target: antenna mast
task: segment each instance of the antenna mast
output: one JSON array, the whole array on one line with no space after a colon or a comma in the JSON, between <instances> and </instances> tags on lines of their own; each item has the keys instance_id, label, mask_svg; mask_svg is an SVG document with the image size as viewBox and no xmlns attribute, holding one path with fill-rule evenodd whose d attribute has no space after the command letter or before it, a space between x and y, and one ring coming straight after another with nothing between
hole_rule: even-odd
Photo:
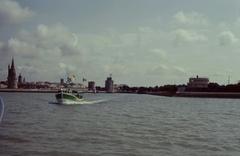
<instances>
[{"instance_id":1,"label":"antenna mast","mask_svg":"<svg viewBox=\"0 0 240 156\"><path fill-rule=\"evenodd\" d=\"M228 75L228 86L230 83L230 75Z\"/></svg>"}]
</instances>

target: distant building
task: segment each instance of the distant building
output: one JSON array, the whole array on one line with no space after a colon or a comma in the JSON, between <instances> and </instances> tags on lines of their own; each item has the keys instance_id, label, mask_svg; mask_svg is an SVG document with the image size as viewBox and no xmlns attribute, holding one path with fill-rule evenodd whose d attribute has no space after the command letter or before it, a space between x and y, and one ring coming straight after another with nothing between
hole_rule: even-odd
<instances>
[{"instance_id":1,"label":"distant building","mask_svg":"<svg viewBox=\"0 0 240 156\"><path fill-rule=\"evenodd\" d=\"M127 90L127 88L129 88L127 84L114 84L114 91L117 92L123 92Z\"/></svg>"},{"instance_id":2,"label":"distant building","mask_svg":"<svg viewBox=\"0 0 240 156\"><path fill-rule=\"evenodd\" d=\"M1 81L0 84L0 88L7 88L7 84L6 81Z\"/></svg>"},{"instance_id":3,"label":"distant building","mask_svg":"<svg viewBox=\"0 0 240 156\"><path fill-rule=\"evenodd\" d=\"M15 69L14 60L12 57L12 63L10 68L10 65L8 65L8 75L7 80L8 88L13 89L14 89L18 88L17 83L16 70Z\"/></svg>"},{"instance_id":4,"label":"distant building","mask_svg":"<svg viewBox=\"0 0 240 156\"><path fill-rule=\"evenodd\" d=\"M94 93L96 89L95 82L93 81L89 81L88 84L88 90L90 91L94 91Z\"/></svg>"},{"instance_id":5,"label":"distant building","mask_svg":"<svg viewBox=\"0 0 240 156\"><path fill-rule=\"evenodd\" d=\"M114 80L113 82L111 75L110 78L109 76L105 82L105 89L107 93L113 93L114 91Z\"/></svg>"},{"instance_id":6,"label":"distant building","mask_svg":"<svg viewBox=\"0 0 240 156\"><path fill-rule=\"evenodd\" d=\"M62 77L60 80L60 85L64 85L64 79Z\"/></svg>"},{"instance_id":7,"label":"distant building","mask_svg":"<svg viewBox=\"0 0 240 156\"><path fill-rule=\"evenodd\" d=\"M27 83L26 82L25 78L23 78L23 84Z\"/></svg>"},{"instance_id":8,"label":"distant building","mask_svg":"<svg viewBox=\"0 0 240 156\"><path fill-rule=\"evenodd\" d=\"M21 72L18 77L18 88L20 88L23 83L22 77L21 74Z\"/></svg>"},{"instance_id":9,"label":"distant building","mask_svg":"<svg viewBox=\"0 0 240 156\"><path fill-rule=\"evenodd\" d=\"M194 78L189 78L189 81L187 85L188 88L208 88L209 80L208 78L202 78L197 76Z\"/></svg>"}]
</instances>

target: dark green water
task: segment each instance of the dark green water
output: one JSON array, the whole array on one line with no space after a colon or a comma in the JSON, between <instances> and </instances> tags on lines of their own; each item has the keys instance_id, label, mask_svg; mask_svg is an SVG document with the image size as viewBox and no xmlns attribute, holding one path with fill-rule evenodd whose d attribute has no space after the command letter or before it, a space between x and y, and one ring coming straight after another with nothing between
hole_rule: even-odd
<instances>
[{"instance_id":1,"label":"dark green water","mask_svg":"<svg viewBox=\"0 0 240 156\"><path fill-rule=\"evenodd\" d=\"M118 94L84 94L85 98L89 100L104 100L103 102L83 105L65 106L49 104L50 101L54 101L54 94L14 93L0 93L5 102L5 113L3 121L0 126L0 156L64 156L93 155L114 156L118 155L154 156L163 155L190 156L215 156L240 155L240 100L236 99L211 99L189 98L173 98L144 95Z\"/></svg>"}]
</instances>

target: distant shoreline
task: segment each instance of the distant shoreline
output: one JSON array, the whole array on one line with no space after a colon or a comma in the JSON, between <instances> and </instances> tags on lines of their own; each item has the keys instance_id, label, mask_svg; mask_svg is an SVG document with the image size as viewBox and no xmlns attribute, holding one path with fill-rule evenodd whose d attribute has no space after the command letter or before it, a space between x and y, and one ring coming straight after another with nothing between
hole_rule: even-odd
<instances>
[{"instance_id":1,"label":"distant shoreline","mask_svg":"<svg viewBox=\"0 0 240 156\"><path fill-rule=\"evenodd\" d=\"M231 98L240 99L240 92L179 92L178 94L178 92L173 96L178 97L192 97L207 98Z\"/></svg>"},{"instance_id":2,"label":"distant shoreline","mask_svg":"<svg viewBox=\"0 0 240 156\"><path fill-rule=\"evenodd\" d=\"M31 93L57 93L58 91L59 90L44 89L0 89L0 92L16 92Z\"/></svg>"},{"instance_id":3,"label":"distant shoreline","mask_svg":"<svg viewBox=\"0 0 240 156\"><path fill-rule=\"evenodd\" d=\"M15 93L55 93L59 92L59 89L12 89L2 88L1 87L0 92L7 92L12 93L10 92ZM83 90L81 90L80 93L92 93L94 92L90 92ZM98 92L101 93L103 92Z\"/></svg>"},{"instance_id":4,"label":"distant shoreline","mask_svg":"<svg viewBox=\"0 0 240 156\"><path fill-rule=\"evenodd\" d=\"M190 97L195 98L193 97L200 98L223 98L240 99L240 92L178 92L174 93L166 92L151 92L149 93L145 93L147 94L159 96L177 97Z\"/></svg>"},{"instance_id":5,"label":"distant shoreline","mask_svg":"<svg viewBox=\"0 0 240 156\"><path fill-rule=\"evenodd\" d=\"M131 92L115 92L113 93L118 93L135 94L143 94L159 96L174 97L190 97L195 98L193 97L200 98L231 98L240 99L240 92L177 92L175 93L171 92L163 91L161 92L145 92L141 93ZM60 90L56 89L0 89L0 92L4 92L23 93L56 93ZM93 93L91 92L81 92L84 93ZM96 92L99 93L106 93L104 92ZM107 94L109 94L108 92Z\"/></svg>"}]
</instances>

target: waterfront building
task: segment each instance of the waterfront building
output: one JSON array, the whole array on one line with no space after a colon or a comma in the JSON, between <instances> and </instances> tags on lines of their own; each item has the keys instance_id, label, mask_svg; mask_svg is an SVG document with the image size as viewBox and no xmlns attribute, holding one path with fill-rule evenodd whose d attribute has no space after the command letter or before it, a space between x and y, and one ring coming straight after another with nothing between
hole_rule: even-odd
<instances>
[{"instance_id":1,"label":"waterfront building","mask_svg":"<svg viewBox=\"0 0 240 156\"><path fill-rule=\"evenodd\" d=\"M21 72L18 77L18 84L17 82L18 88L22 88L24 83L23 82L23 78L21 74Z\"/></svg>"},{"instance_id":2,"label":"waterfront building","mask_svg":"<svg viewBox=\"0 0 240 156\"><path fill-rule=\"evenodd\" d=\"M111 75L110 78L109 76L105 82L105 89L107 93L113 93L114 91L114 80L113 82Z\"/></svg>"},{"instance_id":3,"label":"waterfront building","mask_svg":"<svg viewBox=\"0 0 240 156\"><path fill-rule=\"evenodd\" d=\"M64 85L64 79L62 77L60 80L60 85Z\"/></svg>"},{"instance_id":4,"label":"waterfront building","mask_svg":"<svg viewBox=\"0 0 240 156\"><path fill-rule=\"evenodd\" d=\"M114 84L114 91L117 92L123 92L127 90L127 88L129 88L127 84Z\"/></svg>"},{"instance_id":5,"label":"waterfront building","mask_svg":"<svg viewBox=\"0 0 240 156\"><path fill-rule=\"evenodd\" d=\"M96 89L95 82L93 81L89 81L88 84L88 90L90 91L94 91L94 93Z\"/></svg>"},{"instance_id":6,"label":"waterfront building","mask_svg":"<svg viewBox=\"0 0 240 156\"><path fill-rule=\"evenodd\" d=\"M18 77L18 87L20 87L23 83L21 73L20 73Z\"/></svg>"},{"instance_id":7,"label":"waterfront building","mask_svg":"<svg viewBox=\"0 0 240 156\"><path fill-rule=\"evenodd\" d=\"M14 89L18 88L17 83L16 71L15 68L14 60L12 57L12 62L11 67L9 64L8 67L8 75L7 80L8 88L13 89Z\"/></svg>"},{"instance_id":8,"label":"waterfront building","mask_svg":"<svg viewBox=\"0 0 240 156\"><path fill-rule=\"evenodd\" d=\"M189 78L189 81L187 85L188 88L208 88L209 80L210 79L196 76L195 78Z\"/></svg>"},{"instance_id":9,"label":"waterfront building","mask_svg":"<svg viewBox=\"0 0 240 156\"><path fill-rule=\"evenodd\" d=\"M23 84L25 84L26 83L25 76L23 79Z\"/></svg>"},{"instance_id":10,"label":"waterfront building","mask_svg":"<svg viewBox=\"0 0 240 156\"><path fill-rule=\"evenodd\" d=\"M1 81L0 84L0 88L7 88L7 84L6 81Z\"/></svg>"}]
</instances>

